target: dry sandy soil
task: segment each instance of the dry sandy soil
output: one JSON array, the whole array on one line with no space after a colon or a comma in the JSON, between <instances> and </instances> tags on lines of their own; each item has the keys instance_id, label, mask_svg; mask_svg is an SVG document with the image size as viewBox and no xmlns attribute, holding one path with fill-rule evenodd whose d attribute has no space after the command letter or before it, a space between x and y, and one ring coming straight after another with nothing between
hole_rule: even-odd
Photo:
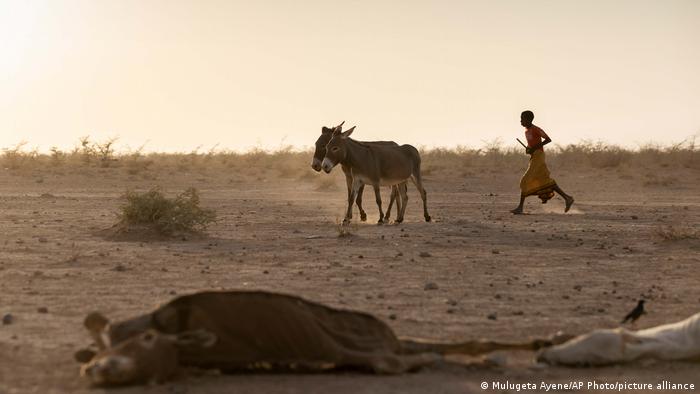
<instances>
[{"instance_id":1,"label":"dry sandy soil","mask_svg":"<svg viewBox=\"0 0 700 394\"><path fill-rule=\"evenodd\" d=\"M270 168L224 171L207 169L131 172L118 168L0 170L0 314L12 313L14 322L0 326L0 393L95 392L78 378L79 365L72 360L73 352L91 342L81 324L86 313L98 309L116 320L141 313L177 295L207 289L264 289L295 294L336 307L369 311L389 323L398 334L448 340L475 338L513 340L548 335L559 330L574 333L617 325L641 296L647 299L648 314L637 323L639 328L680 320L700 310L700 242L697 237L700 209L700 169L676 168L672 178L662 178L668 168L551 168L560 185L576 197L575 210L563 215L563 201L557 197L545 206L529 199L525 215L513 217L508 211L516 205L518 178L526 163L519 168L467 168L460 172L429 171L425 177L433 223L423 223L418 194L412 186L405 224L376 226L377 211L373 196L366 192L365 205L371 221L350 226L352 236L338 237L337 221L342 218L345 202L344 181L338 169L331 175L338 186L318 192L319 179L330 176L300 169L300 176ZM502 391L479 389L480 382L525 383L583 381L700 383L699 366L687 363L643 362L623 366L584 369L536 368L529 353L508 353L505 366L489 367L448 363L403 376L374 376L348 373L317 375L202 375L183 378L161 386L118 389L124 393L220 393L239 392L284 393L457 393ZM210 227L205 237L164 241L117 242L100 237L100 231L113 225L125 189L146 189L160 184L166 192L177 193L192 185L200 190L202 205L216 209L219 221ZM690 237L663 237L660 232L669 228ZM437 283L438 289L424 290L427 282Z\"/></svg>"}]
</instances>

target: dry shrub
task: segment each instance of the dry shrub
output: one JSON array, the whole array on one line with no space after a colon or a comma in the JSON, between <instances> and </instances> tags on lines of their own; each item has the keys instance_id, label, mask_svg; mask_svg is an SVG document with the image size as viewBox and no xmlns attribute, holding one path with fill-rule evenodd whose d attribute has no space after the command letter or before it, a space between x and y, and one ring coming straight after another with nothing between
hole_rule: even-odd
<instances>
[{"instance_id":1,"label":"dry shrub","mask_svg":"<svg viewBox=\"0 0 700 394\"><path fill-rule=\"evenodd\" d=\"M504 168L520 167L523 161L527 159L522 149L512 147L508 148L504 147L500 139L484 142L484 147L480 149L475 149L467 147L461 145L451 149L444 148L422 149L421 155L422 161L422 173L425 175L430 175L438 173L455 172L461 176L465 174L472 174L475 168L477 173L487 170L498 170Z\"/></svg>"},{"instance_id":2,"label":"dry shrub","mask_svg":"<svg viewBox=\"0 0 700 394\"><path fill-rule=\"evenodd\" d=\"M208 225L215 221L216 215L213 210L199 207L200 200L196 188L190 188L173 198L167 198L157 187L144 193L129 191L125 193L126 204L121 207L119 227L126 229L132 226L145 227L152 229L161 234L168 235L185 232L197 232L205 230Z\"/></svg>"},{"instance_id":3,"label":"dry shrub","mask_svg":"<svg viewBox=\"0 0 700 394\"><path fill-rule=\"evenodd\" d=\"M54 146L50 148L50 154L51 162L53 166L59 166L64 165L67 157L67 154L59 149L60 148Z\"/></svg>"},{"instance_id":4,"label":"dry shrub","mask_svg":"<svg viewBox=\"0 0 700 394\"><path fill-rule=\"evenodd\" d=\"M678 179L672 176L657 176L652 173L644 183L645 186L654 186L667 187L672 186L677 183Z\"/></svg>"},{"instance_id":5,"label":"dry shrub","mask_svg":"<svg viewBox=\"0 0 700 394\"><path fill-rule=\"evenodd\" d=\"M27 143L25 140L12 147L3 149L2 162L2 167L14 170L30 166L35 163L36 159L39 155L36 149L29 151L30 152L24 151L24 147Z\"/></svg>"},{"instance_id":6,"label":"dry shrub","mask_svg":"<svg viewBox=\"0 0 700 394\"><path fill-rule=\"evenodd\" d=\"M80 156L85 163L91 163L96 162L102 167L108 167L116 160L115 153L116 153L114 145L117 139L113 138L107 140L103 142L97 142L91 141L89 136L80 137L80 146L74 149L73 154Z\"/></svg>"},{"instance_id":7,"label":"dry shrub","mask_svg":"<svg viewBox=\"0 0 700 394\"><path fill-rule=\"evenodd\" d=\"M587 166L604 169L615 168L628 161L632 152L614 145L608 145L602 142L582 141L581 143L575 144L570 144L562 147L558 145L554 150L554 155L557 156L558 161L568 164L579 166Z\"/></svg>"},{"instance_id":8,"label":"dry shrub","mask_svg":"<svg viewBox=\"0 0 700 394\"><path fill-rule=\"evenodd\" d=\"M133 176L146 170L190 173L195 171L224 172L236 171L245 174L275 176L290 179L307 179L312 175L307 171L313 153L309 150L296 150L289 146L280 145L279 149L268 151L259 147L244 153L222 150L215 146L207 151L198 147L190 152L141 154L140 148L137 152L118 150L115 138L98 143L84 136L73 149L65 152L53 147L48 154L26 149L26 142L0 151L0 167L12 169L44 169L51 170L61 166L65 172L96 167L118 168ZM600 142L585 141L564 146L548 145L546 149L548 160L554 168L632 169L636 171L658 167L665 170L684 169L700 170L700 150L692 137L679 143L667 146L648 144L635 149L628 149ZM450 148L421 149L423 174L482 174L505 169L521 169L528 159L522 148L514 142L508 144L497 139L486 142L478 149L461 146Z\"/></svg>"},{"instance_id":9,"label":"dry shrub","mask_svg":"<svg viewBox=\"0 0 700 394\"><path fill-rule=\"evenodd\" d=\"M667 241L690 240L696 240L700 239L700 232L697 228L693 228L684 226L676 226L671 225L667 226L660 227L656 229L656 234L664 240Z\"/></svg>"}]
</instances>

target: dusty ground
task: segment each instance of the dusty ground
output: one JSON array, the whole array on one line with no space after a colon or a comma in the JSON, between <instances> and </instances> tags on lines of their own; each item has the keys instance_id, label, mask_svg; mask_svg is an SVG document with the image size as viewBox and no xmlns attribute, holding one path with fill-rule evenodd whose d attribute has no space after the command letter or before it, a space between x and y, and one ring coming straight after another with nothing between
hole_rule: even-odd
<instances>
[{"instance_id":1,"label":"dusty ground","mask_svg":"<svg viewBox=\"0 0 700 394\"><path fill-rule=\"evenodd\" d=\"M677 168L672 178L663 178L664 170L625 169L553 168L553 175L576 199L575 209L565 216L560 198L543 206L533 199L525 206L529 214L515 217L507 212L515 206L520 167L491 171L479 168L454 172L428 171L426 182L433 223L423 223L417 192L411 187L406 224L376 226L377 210L369 191L364 200L371 221L349 227L354 236L339 238L337 222L343 215L345 193L340 173L333 173L339 187L316 192L322 173L282 178L277 170L234 171L186 170L138 173L109 168L0 171L0 314L12 313L15 322L0 326L0 393L90 392L78 376L78 365L71 359L74 351L90 342L80 323L88 311L99 310L116 319L140 313L179 294L208 289L263 289L294 293L329 305L371 312L389 323L399 334L449 340L480 337L509 341L561 331L580 333L591 328L614 327L640 296L648 299L648 314L637 323L639 328L682 319L700 310L700 240L664 240L659 230L697 231L700 218L700 170ZM590 369L534 368L530 354L508 354L507 366L488 368L445 364L405 376L372 376L352 374L306 375L202 376L186 378L159 387L122 389L117 392L182 393L260 392L265 393L363 393L376 392L455 393L480 392L481 381L503 383L593 381L700 383L699 366L685 363L637 363L629 366ZM200 190L204 206L215 208L220 220L208 230L208 238L157 242L113 242L98 236L99 231L112 225L126 188L149 188L155 184L174 194L192 185ZM438 284L437 290L423 290L428 281Z\"/></svg>"}]
</instances>

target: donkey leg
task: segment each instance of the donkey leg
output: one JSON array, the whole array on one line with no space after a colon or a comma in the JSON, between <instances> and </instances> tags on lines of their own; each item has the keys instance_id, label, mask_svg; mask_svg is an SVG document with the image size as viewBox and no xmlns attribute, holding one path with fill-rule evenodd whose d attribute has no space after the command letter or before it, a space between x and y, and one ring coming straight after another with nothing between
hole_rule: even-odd
<instances>
[{"instance_id":1,"label":"donkey leg","mask_svg":"<svg viewBox=\"0 0 700 394\"><path fill-rule=\"evenodd\" d=\"M352 210L355 198L358 192L364 185L360 180L356 179L352 182L352 187L349 194L348 199L348 206L346 214L346 217L343 222L344 224L348 224L352 217Z\"/></svg>"},{"instance_id":2,"label":"donkey leg","mask_svg":"<svg viewBox=\"0 0 700 394\"><path fill-rule=\"evenodd\" d=\"M400 198L401 202L401 207L400 212L398 215L396 222L399 223L403 222L408 199L407 192L407 187L405 182L397 186L398 193L401 195L397 198Z\"/></svg>"},{"instance_id":3,"label":"donkey leg","mask_svg":"<svg viewBox=\"0 0 700 394\"><path fill-rule=\"evenodd\" d=\"M395 186L392 186L391 189L390 201L386 212L384 218L384 222L388 223L390 218L391 210L394 203L396 200L397 206L397 210L399 201L397 200L396 199L396 191Z\"/></svg>"},{"instance_id":4,"label":"donkey leg","mask_svg":"<svg viewBox=\"0 0 700 394\"><path fill-rule=\"evenodd\" d=\"M362 206L362 201L364 189L364 184L358 189L356 199L356 204L359 210L360 214L360 218L363 222L367 220L367 215Z\"/></svg>"},{"instance_id":5,"label":"donkey leg","mask_svg":"<svg viewBox=\"0 0 700 394\"><path fill-rule=\"evenodd\" d=\"M401 213L403 209L403 202L401 198L400 185L395 185L394 188L394 193L396 205L396 212L397 220L400 216L401 218ZM396 223L400 223L400 220L399 222Z\"/></svg>"},{"instance_id":6,"label":"donkey leg","mask_svg":"<svg viewBox=\"0 0 700 394\"><path fill-rule=\"evenodd\" d=\"M382 203L380 189L378 184L374 184L373 186L375 193L376 202L378 206L379 212L379 217L378 224L383 224L383 221L384 213L382 209Z\"/></svg>"},{"instance_id":7,"label":"donkey leg","mask_svg":"<svg viewBox=\"0 0 700 394\"><path fill-rule=\"evenodd\" d=\"M353 187L353 178L346 173L347 196L348 202L348 207L343 223L345 224L349 223L352 218L352 205L354 200Z\"/></svg>"},{"instance_id":8,"label":"donkey leg","mask_svg":"<svg viewBox=\"0 0 700 394\"><path fill-rule=\"evenodd\" d=\"M418 168L411 177L412 180L419 192L421 196L423 202L424 212L424 217L426 222L431 222L431 217L428 212L427 203L427 193L422 185L422 181L420 173L420 168Z\"/></svg>"}]
</instances>

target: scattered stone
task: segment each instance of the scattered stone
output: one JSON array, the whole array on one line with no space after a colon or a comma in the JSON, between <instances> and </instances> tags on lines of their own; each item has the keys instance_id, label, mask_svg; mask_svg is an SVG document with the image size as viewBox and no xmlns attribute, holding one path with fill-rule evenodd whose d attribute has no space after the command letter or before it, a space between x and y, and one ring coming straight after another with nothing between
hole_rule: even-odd
<instances>
[{"instance_id":1,"label":"scattered stone","mask_svg":"<svg viewBox=\"0 0 700 394\"><path fill-rule=\"evenodd\" d=\"M454 314L456 311L456 309L452 308L448 308L446 312L448 313L446 314Z\"/></svg>"},{"instance_id":2,"label":"scattered stone","mask_svg":"<svg viewBox=\"0 0 700 394\"><path fill-rule=\"evenodd\" d=\"M123 272L127 270L127 269L124 265L120 264L119 264L113 268L113 270L119 272Z\"/></svg>"},{"instance_id":3,"label":"scattered stone","mask_svg":"<svg viewBox=\"0 0 700 394\"><path fill-rule=\"evenodd\" d=\"M484 357L484 363L494 366L505 366L507 363L507 358L506 354L497 352L498 353L492 353Z\"/></svg>"},{"instance_id":4,"label":"scattered stone","mask_svg":"<svg viewBox=\"0 0 700 394\"><path fill-rule=\"evenodd\" d=\"M419 255L419 257L425 258L429 257L433 257L432 256L430 253L426 252L420 252Z\"/></svg>"},{"instance_id":5,"label":"scattered stone","mask_svg":"<svg viewBox=\"0 0 700 394\"><path fill-rule=\"evenodd\" d=\"M3 325L8 325L13 323L14 321L14 317L12 314L8 313L3 316L2 321Z\"/></svg>"},{"instance_id":6,"label":"scattered stone","mask_svg":"<svg viewBox=\"0 0 700 394\"><path fill-rule=\"evenodd\" d=\"M429 282L425 284L424 289L425 290L436 290L439 288L437 284L433 282Z\"/></svg>"},{"instance_id":7,"label":"scattered stone","mask_svg":"<svg viewBox=\"0 0 700 394\"><path fill-rule=\"evenodd\" d=\"M396 314L391 314L388 316L390 320L396 320L397 317Z\"/></svg>"},{"instance_id":8,"label":"scattered stone","mask_svg":"<svg viewBox=\"0 0 700 394\"><path fill-rule=\"evenodd\" d=\"M492 252L492 254L500 254L500 251L496 249L493 249Z\"/></svg>"},{"instance_id":9,"label":"scattered stone","mask_svg":"<svg viewBox=\"0 0 700 394\"><path fill-rule=\"evenodd\" d=\"M497 320L497 315L496 313L492 313L488 315L487 314L487 318L490 320Z\"/></svg>"},{"instance_id":10,"label":"scattered stone","mask_svg":"<svg viewBox=\"0 0 700 394\"><path fill-rule=\"evenodd\" d=\"M39 237L38 240L38 242L42 243L46 243L48 242L47 238L43 237Z\"/></svg>"},{"instance_id":11,"label":"scattered stone","mask_svg":"<svg viewBox=\"0 0 700 394\"><path fill-rule=\"evenodd\" d=\"M446 304L451 306L455 306L457 305L457 301L452 299L448 299L446 302Z\"/></svg>"},{"instance_id":12,"label":"scattered stone","mask_svg":"<svg viewBox=\"0 0 700 394\"><path fill-rule=\"evenodd\" d=\"M637 215L633 215L630 217L634 220L637 220L638 218L638 216Z\"/></svg>"},{"instance_id":13,"label":"scattered stone","mask_svg":"<svg viewBox=\"0 0 700 394\"><path fill-rule=\"evenodd\" d=\"M46 307L39 307L38 309L37 307L37 312L40 313L44 314L48 313L48 308Z\"/></svg>"}]
</instances>

